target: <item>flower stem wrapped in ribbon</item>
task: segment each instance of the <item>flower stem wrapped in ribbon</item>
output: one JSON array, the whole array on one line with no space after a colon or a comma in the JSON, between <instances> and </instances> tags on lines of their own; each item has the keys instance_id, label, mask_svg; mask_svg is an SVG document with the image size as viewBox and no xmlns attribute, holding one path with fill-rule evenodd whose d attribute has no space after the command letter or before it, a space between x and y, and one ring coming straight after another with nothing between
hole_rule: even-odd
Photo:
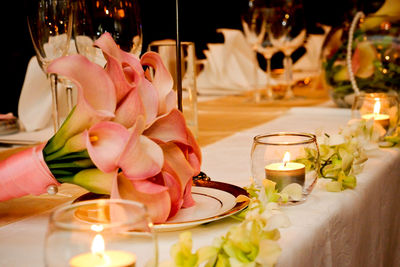
<instances>
[{"instance_id":1,"label":"flower stem wrapped in ribbon","mask_svg":"<svg viewBox=\"0 0 400 267\"><path fill-rule=\"evenodd\" d=\"M176 99L173 90L173 80L157 53L147 52L139 59L129 53L120 50L110 35L106 32L93 44L102 50L107 62L105 69L80 55L75 55L59 58L49 65L48 71L66 77L75 83L78 89L78 102L56 134L46 143L23 151L12 156L0 163L0 201L32 194L38 195L46 192L48 186L63 183L70 183L78 185L94 193L109 194L111 198L121 198L139 201L147 205L154 223L164 222L178 212L180 208L195 205L191 195L192 177L200 173L201 151L193 135L187 127L182 113L176 109ZM152 79L145 68L152 68L155 72Z\"/></svg>"}]
</instances>

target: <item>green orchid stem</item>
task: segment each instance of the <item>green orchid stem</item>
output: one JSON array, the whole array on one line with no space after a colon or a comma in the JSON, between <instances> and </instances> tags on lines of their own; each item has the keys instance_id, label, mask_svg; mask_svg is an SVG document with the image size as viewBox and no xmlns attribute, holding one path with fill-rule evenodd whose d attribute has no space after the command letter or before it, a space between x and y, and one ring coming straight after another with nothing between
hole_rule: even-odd
<instances>
[{"instance_id":1,"label":"green orchid stem","mask_svg":"<svg viewBox=\"0 0 400 267\"><path fill-rule=\"evenodd\" d=\"M89 159L82 159L84 160L80 160L71 162L60 162L52 163L48 164L49 169L57 169L72 168L76 168L83 169L88 168L94 166L93 162Z\"/></svg>"},{"instance_id":2,"label":"green orchid stem","mask_svg":"<svg viewBox=\"0 0 400 267\"><path fill-rule=\"evenodd\" d=\"M319 172L321 177L324 177L323 173L323 169L327 166L332 163L331 159L333 155L332 155L322 164L321 165Z\"/></svg>"},{"instance_id":3,"label":"green orchid stem","mask_svg":"<svg viewBox=\"0 0 400 267\"><path fill-rule=\"evenodd\" d=\"M70 176L74 175L74 172L66 170L61 170L57 169L55 170L51 170L52 173L58 182L63 182L59 180L62 179L59 177Z\"/></svg>"},{"instance_id":4,"label":"green orchid stem","mask_svg":"<svg viewBox=\"0 0 400 267\"><path fill-rule=\"evenodd\" d=\"M68 125L67 125L70 119L76 108L76 106L75 105L63 123L60 128L52 137L47 143L43 151L45 155L49 155L55 152L60 149L71 136L67 135L66 132L68 133Z\"/></svg>"},{"instance_id":5,"label":"green orchid stem","mask_svg":"<svg viewBox=\"0 0 400 267\"><path fill-rule=\"evenodd\" d=\"M45 155L45 159L46 163L57 161L72 160L81 160L88 159L90 158L88 153L87 150L82 150L84 151L75 152L63 155L59 157L54 156L55 153L54 153L50 155Z\"/></svg>"},{"instance_id":6,"label":"green orchid stem","mask_svg":"<svg viewBox=\"0 0 400 267\"><path fill-rule=\"evenodd\" d=\"M46 160L51 161L56 159L61 158L66 155L71 154L71 151L67 150L69 149L65 147L67 146L62 147L60 150L59 150L53 153L46 156Z\"/></svg>"},{"instance_id":7,"label":"green orchid stem","mask_svg":"<svg viewBox=\"0 0 400 267\"><path fill-rule=\"evenodd\" d=\"M72 176L65 176L57 178L57 181L61 183L67 183L74 184L74 181L73 183L74 177Z\"/></svg>"}]
</instances>

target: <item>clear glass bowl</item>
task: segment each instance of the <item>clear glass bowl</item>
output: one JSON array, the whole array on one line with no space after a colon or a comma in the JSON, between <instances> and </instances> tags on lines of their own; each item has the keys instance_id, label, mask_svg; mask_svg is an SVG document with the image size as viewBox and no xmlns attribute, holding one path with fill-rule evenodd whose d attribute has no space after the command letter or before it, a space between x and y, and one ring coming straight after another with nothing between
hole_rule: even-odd
<instances>
[{"instance_id":1,"label":"clear glass bowl","mask_svg":"<svg viewBox=\"0 0 400 267\"><path fill-rule=\"evenodd\" d=\"M266 179L275 183L275 189L279 192L284 192L288 186L295 184L301 189L301 199L288 199L292 203L304 201L313 189L317 181L319 168L319 151L315 135L306 133L280 132L255 136L253 142L251 153L251 168L253 178L258 186L262 186Z\"/></svg>"},{"instance_id":2,"label":"clear glass bowl","mask_svg":"<svg viewBox=\"0 0 400 267\"><path fill-rule=\"evenodd\" d=\"M83 201L61 207L52 212L49 221L45 244L45 265L49 267L62 266L68 267L89 266L157 266L158 260L158 252L157 239L146 209L142 204L133 201L117 199L99 199L97 200Z\"/></svg>"},{"instance_id":3,"label":"clear glass bowl","mask_svg":"<svg viewBox=\"0 0 400 267\"><path fill-rule=\"evenodd\" d=\"M376 93L362 93L355 96L354 102L352 106L352 118L355 119L368 120L372 120L376 124L375 126L379 128L381 133L381 137L388 136L394 133L397 127L399 119L399 106L398 97L396 94Z\"/></svg>"}]
</instances>

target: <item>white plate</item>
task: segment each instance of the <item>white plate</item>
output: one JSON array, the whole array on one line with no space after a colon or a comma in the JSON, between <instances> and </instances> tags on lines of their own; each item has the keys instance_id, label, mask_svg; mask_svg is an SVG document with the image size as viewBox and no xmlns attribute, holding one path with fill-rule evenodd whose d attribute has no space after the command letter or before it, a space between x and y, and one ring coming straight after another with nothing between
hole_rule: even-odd
<instances>
[{"instance_id":1,"label":"white plate","mask_svg":"<svg viewBox=\"0 0 400 267\"><path fill-rule=\"evenodd\" d=\"M154 227L155 231L161 232L181 230L217 220L230 216L241 211L248 206L249 200L247 199L241 202L237 202L236 199L239 195L249 196L246 190L240 187L234 185L221 182L217 182L206 180L193 180L192 195L195 202L195 206L188 208L180 209L177 214L166 222L161 224L155 224ZM100 195L92 193L86 193L74 201L75 202L110 197L107 195Z\"/></svg>"},{"instance_id":2,"label":"white plate","mask_svg":"<svg viewBox=\"0 0 400 267\"><path fill-rule=\"evenodd\" d=\"M249 201L240 202L236 202L236 197L240 195L247 195L247 192L242 188L229 184L218 182L200 180L194 182L194 186L192 188L192 195L195 202L194 206L189 208L181 209L178 212L174 217L169 219L166 223L159 224L155 224L154 227L157 232L181 230L217 220L230 216L242 210L247 207Z\"/></svg>"}]
</instances>

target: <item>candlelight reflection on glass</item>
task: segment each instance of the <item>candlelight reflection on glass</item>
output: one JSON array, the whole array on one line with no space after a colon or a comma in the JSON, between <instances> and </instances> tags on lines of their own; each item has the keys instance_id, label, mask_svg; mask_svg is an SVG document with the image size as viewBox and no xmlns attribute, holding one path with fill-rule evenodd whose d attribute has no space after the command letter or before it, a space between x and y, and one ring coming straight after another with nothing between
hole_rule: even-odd
<instances>
[{"instance_id":1,"label":"candlelight reflection on glass","mask_svg":"<svg viewBox=\"0 0 400 267\"><path fill-rule=\"evenodd\" d=\"M379 127L382 133L382 137L392 134L395 130L397 126L399 118L399 108L398 97L396 94L378 93L363 93L355 97L352 108L352 119L359 119L367 121L373 121L376 127Z\"/></svg>"},{"instance_id":2,"label":"candlelight reflection on glass","mask_svg":"<svg viewBox=\"0 0 400 267\"><path fill-rule=\"evenodd\" d=\"M50 218L45 245L45 262L46 266L92 267L99 266L105 267L114 266L128 267L157 266L158 262L158 249L156 236L151 222L144 206L137 202L127 200L109 199L101 199L80 202L64 206L54 211Z\"/></svg>"},{"instance_id":3,"label":"candlelight reflection on glass","mask_svg":"<svg viewBox=\"0 0 400 267\"><path fill-rule=\"evenodd\" d=\"M274 182L277 192L283 192L289 187L295 185L301 189L301 198L297 199L289 198L289 203L297 203L305 200L312 190L316 183L318 177L319 163L319 153L315 135L303 133L279 132L262 135L258 135L254 137L251 155L251 166L253 179L257 185L261 187L263 183L267 180Z\"/></svg>"}]
</instances>

